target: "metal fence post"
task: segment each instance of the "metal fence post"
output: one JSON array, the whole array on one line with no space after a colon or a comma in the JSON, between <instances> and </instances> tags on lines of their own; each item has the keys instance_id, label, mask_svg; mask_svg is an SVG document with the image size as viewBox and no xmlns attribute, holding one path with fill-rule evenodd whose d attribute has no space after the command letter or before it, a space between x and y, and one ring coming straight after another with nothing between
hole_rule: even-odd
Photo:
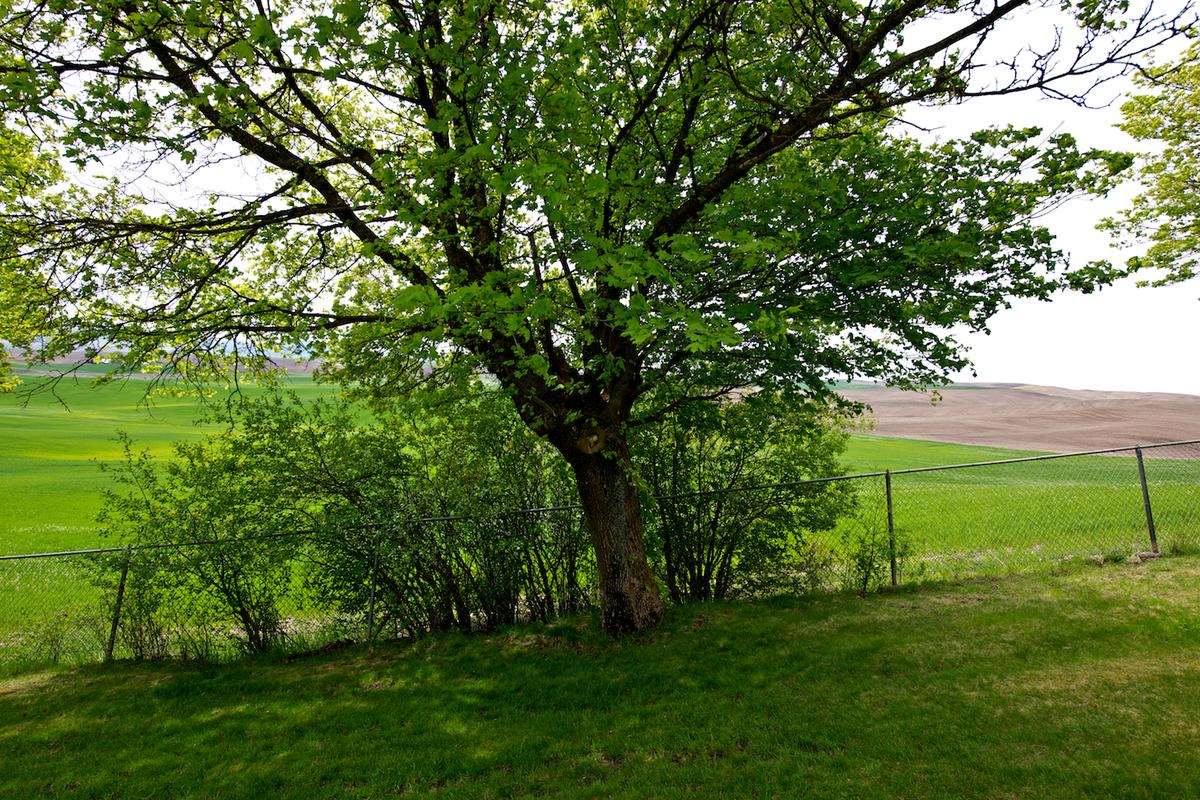
<instances>
[{"instance_id":1,"label":"metal fence post","mask_svg":"<svg viewBox=\"0 0 1200 800\"><path fill-rule=\"evenodd\" d=\"M1156 533L1144 464L1143 452L1141 446L1135 448L1142 494L1152 553L1159 554L1159 549Z\"/></svg>"},{"instance_id":2,"label":"metal fence post","mask_svg":"<svg viewBox=\"0 0 1200 800\"><path fill-rule=\"evenodd\" d=\"M374 544L371 571L371 583L369 596L367 642L369 643L373 642L374 636L374 618L375 600L377 581L377 570L379 546L379 541L377 536Z\"/></svg>"},{"instance_id":3,"label":"metal fence post","mask_svg":"<svg viewBox=\"0 0 1200 800\"><path fill-rule=\"evenodd\" d=\"M885 486L887 513L888 534L889 540L890 572L891 585L895 587L898 583L893 505L892 482L890 469L885 471Z\"/></svg>"},{"instance_id":4,"label":"metal fence post","mask_svg":"<svg viewBox=\"0 0 1200 800\"><path fill-rule=\"evenodd\" d=\"M125 556L123 562L109 636L105 652L105 661L112 661L120 615L126 584L130 560L130 549L126 548Z\"/></svg>"}]
</instances>

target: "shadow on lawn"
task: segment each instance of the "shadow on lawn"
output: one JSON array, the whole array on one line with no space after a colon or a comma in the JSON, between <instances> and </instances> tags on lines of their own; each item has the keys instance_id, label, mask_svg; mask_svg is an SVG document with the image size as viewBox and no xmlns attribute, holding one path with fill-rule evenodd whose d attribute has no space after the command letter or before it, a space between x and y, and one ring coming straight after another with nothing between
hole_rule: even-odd
<instances>
[{"instance_id":1,"label":"shadow on lawn","mask_svg":"<svg viewBox=\"0 0 1200 800\"><path fill-rule=\"evenodd\" d=\"M983 580L869 597L840 596L750 604L713 604L676 609L663 630L615 643L572 628L519 628L491 637L440 636L414 645L354 649L292 661L262 660L231 665L119 664L0 680L0 795L15 797L254 797L369 797L430 793L440 797L575 796L913 796L1157 796L1200 787L1197 762L1164 756L1194 738L1200 713L1199 560L1180 559L1170 564L1098 569L1054 577Z\"/></svg>"}]
</instances>

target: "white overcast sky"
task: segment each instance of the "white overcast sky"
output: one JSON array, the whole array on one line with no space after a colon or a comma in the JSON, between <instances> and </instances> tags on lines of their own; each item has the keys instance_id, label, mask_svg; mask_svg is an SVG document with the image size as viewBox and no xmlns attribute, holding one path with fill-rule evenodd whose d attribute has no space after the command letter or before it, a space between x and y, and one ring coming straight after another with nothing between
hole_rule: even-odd
<instances>
[{"instance_id":1,"label":"white overcast sky","mask_svg":"<svg viewBox=\"0 0 1200 800\"><path fill-rule=\"evenodd\" d=\"M976 375L966 372L953 376L956 381L1029 383L1079 389L1174 392L1200 395L1200 279L1165 287L1136 287L1136 279L1128 279L1090 295L1061 293L1051 302L1018 301L992 319L990 335L968 334L959 338L970 346ZM946 139L996 124L1035 125L1049 133L1057 130L1074 134L1082 146L1140 151L1148 148L1119 130L1121 96L1132 88L1130 81L1115 81L1099 89L1089 102L1107 107L1088 109L1035 95L971 101L952 108L918 109L907 116L934 130L932 134ZM1071 201L1043 220L1076 266L1101 258L1120 263L1130 254L1112 249L1109 236L1094 229L1097 222L1126 206L1137 191L1131 184L1104 199L1084 198ZM1162 53L1159 62L1173 54Z\"/></svg>"}]
</instances>

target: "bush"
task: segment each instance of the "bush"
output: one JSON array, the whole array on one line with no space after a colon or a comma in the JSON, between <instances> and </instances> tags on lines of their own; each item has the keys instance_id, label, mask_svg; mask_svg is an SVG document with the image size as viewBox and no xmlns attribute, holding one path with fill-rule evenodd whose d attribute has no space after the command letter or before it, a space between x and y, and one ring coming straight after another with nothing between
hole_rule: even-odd
<instances>
[{"instance_id":1,"label":"bush","mask_svg":"<svg viewBox=\"0 0 1200 800\"><path fill-rule=\"evenodd\" d=\"M375 425L365 427L324 422L321 441L309 438L310 452L298 454L297 461L318 464L325 477L316 482L331 488L323 499L321 533L316 537L314 585L342 610L366 608L374 575L376 616L407 635L452 627L467 631L492 628L526 618L544 620L585 607L591 592L584 584L590 547L577 512L512 513L508 511L556 506L570 489L569 475L556 454L521 425L505 396L480 390L452 404L410 402L378 410Z\"/></svg>"},{"instance_id":2,"label":"bush","mask_svg":"<svg viewBox=\"0 0 1200 800\"><path fill-rule=\"evenodd\" d=\"M636 432L633 442L634 459L646 489L648 543L671 601L681 602L810 590L824 584L830 574L830 555L810 538L813 532L831 530L853 506L853 488L844 482L795 484L799 481L840 474L837 458L846 445L845 419L829 406L758 392L735 401L686 407Z\"/></svg>"},{"instance_id":3,"label":"bush","mask_svg":"<svg viewBox=\"0 0 1200 800\"><path fill-rule=\"evenodd\" d=\"M178 445L173 459L161 466L126 442L126 460L116 475L129 491L110 493L102 516L107 534L139 548L127 590L129 607L121 634L126 649L138 657L158 657L170 639L178 650L210 652L229 631L250 651L271 648L298 626L280 611L287 602L308 606L308 613L359 621L373 612L373 631L412 636L439 629L487 630L523 619L548 620L591 603L590 545L578 513L571 510L513 514L509 510L557 506L571 489L570 476L556 453L526 430L503 395L480 390L447 402L410 402L377 409L372 417L350 403L322 401L310 405L276 392L237 408L230 428L199 443ZM119 568L109 568L98 581L112 583ZM303 527L305 535L286 535Z\"/></svg>"},{"instance_id":4,"label":"bush","mask_svg":"<svg viewBox=\"0 0 1200 800\"><path fill-rule=\"evenodd\" d=\"M232 628L236 639L249 651L266 651L283 635L281 602L290 590L299 545L296 537L278 535L310 521L300 509L288 505L288 497L273 490L273 475L231 436L216 436L203 443L182 443L175 445L175 458L159 467L148 454L134 454L131 442L125 439L125 460L115 477L130 490L126 493L108 492L100 518L104 534L139 549L126 590L132 602L125 633L136 655L155 655L161 652L156 632L170 627L164 618L186 616L191 627Z\"/></svg>"},{"instance_id":5,"label":"bush","mask_svg":"<svg viewBox=\"0 0 1200 800\"><path fill-rule=\"evenodd\" d=\"M245 650L266 651L321 619L344 635L346 623L375 635L419 636L436 629L488 630L522 620L546 621L589 608L596 596L591 541L575 502L574 476L556 451L527 430L504 394L477 386L471 391L437 394L367 410L340 400L307 404L278 391L241 405L227 429L200 442L176 445L174 458L160 465L125 442L126 460L116 475L128 491L109 493L102 517L107 534L135 547L120 634L123 649L139 658L156 658L172 652L212 658L230 638ZM813 532L830 530L853 505L851 487L840 482L796 484L804 479L835 474L846 439L841 418L830 408L760 393L733 403L690 407L637 431L632 443L646 496L648 546L674 602L811 590L827 584L833 570L831 553L813 541ZM288 607L304 609L305 620L284 615ZM112 583L119 569L110 567L99 580Z\"/></svg>"}]
</instances>

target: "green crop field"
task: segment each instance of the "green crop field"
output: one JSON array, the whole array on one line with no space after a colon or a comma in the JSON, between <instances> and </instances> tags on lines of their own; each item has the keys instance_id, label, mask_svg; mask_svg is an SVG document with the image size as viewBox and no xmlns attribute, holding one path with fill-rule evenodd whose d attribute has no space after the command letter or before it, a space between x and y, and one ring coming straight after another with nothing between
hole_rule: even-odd
<instances>
[{"instance_id":1,"label":"green crop field","mask_svg":"<svg viewBox=\"0 0 1200 800\"><path fill-rule=\"evenodd\" d=\"M99 464L121 459L118 431L125 431L138 447L162 456L168 454L173 442L201 437L206 430L194 421L205 413L199 398L155 396L148 406L145 395L148 383L137 380L95 386L92 379L60 382L54 392L0 394L0 485L3 497L0 507L0 554L94 547L99 543L95 522L103 489L112 485L112 478L101 471ZM288 388L308 398L337 391L331 386L315 384L306 377L288 378ZM48 378L26 377L22 390L47 385ZM262 391L251 387L246 392Z\"/></svg>"},{"instance_id":2,"label":"green crop field","mask_svg":"<svg viewBox=\"0 0 1200 800\"><path fill-rule=\"evenodd\" d=\"M862 473L888 469L894 470L1017 458L1038 454L1033 451L1017 450L925 440L904 439L864 434L857 434L852 436L842 460L848 473Z\"/></svg>"},{"instance_id":3,"label":"green crop field","mask_svg":"<svg viewBox=\"0 0 1200 800\"><path fill-rule=\"evenodd\" d=\"M916 554L957 553L978 561L972 554L986 553L988 559L1020 563L1050 551L1068 554L1147 549L1146 528L1135 459L1127 454L1076 458L893 476L895 525ZM134 380L97 387L84 379L60 384L55 394L0 395L0 482L5 500L0 506L0 554L91 547L100 543L95 522L102 490L113 482L98 466L121 457L117 431L128 432L138 447L165 455L173 442L202 436L206 429L194 421L204 410L196 398L157 397L147 406L144 382ZM857 473L1018 458L1035 454L1027 451L855 434L843 459L848 472ZM1187 460L1150 450L1146 460L1156 521L1166 540L1182 544L1200 541L1200 450ZM882 479L858 482L866 525L885 525ZM337 391L298 377L289 379L289 388L308 398ZM27 378L32 386L45 378Z\"/></svg>"},{"instance_id":4,"label":"green crop field","mask_svg":"<svg viewBox=\"0 0 1200 800\"><path fill-rule=\"evenodd\" d=\"M205 411L198 399L186 397L155 397L149 406L145 401L146 382L135 380L96 387L87 378L60 383L55 393L0 395L0 479L4 500L0 505L0 554L91 547L100 544L94 520L100 506L101 491L112 484L111 477L100 470L99 464L121 458L118 430L128 433L138 447L165 456L174 441L200 438L207 428L194 422ZM1070 470L1052 462L956 473L938 473L904 482L936 493L941 485L954 488L954 497L941 505L922 500L921 507L956 517L978 505L1003 505L1006 488L1058 485ZM848 472L867 472L1024 457L1030 452L929 441L897 439L860 434L853 436L844 458ZM297 376L288 380L288 388L310 398L338 391ZM1086 481L1094 486L1111 480L1114 486L1125 483L1107 458L1094 462L1107 468ZM27 387L47 383L45 378L27 377Z\"/></svg>"}]
</instances>

